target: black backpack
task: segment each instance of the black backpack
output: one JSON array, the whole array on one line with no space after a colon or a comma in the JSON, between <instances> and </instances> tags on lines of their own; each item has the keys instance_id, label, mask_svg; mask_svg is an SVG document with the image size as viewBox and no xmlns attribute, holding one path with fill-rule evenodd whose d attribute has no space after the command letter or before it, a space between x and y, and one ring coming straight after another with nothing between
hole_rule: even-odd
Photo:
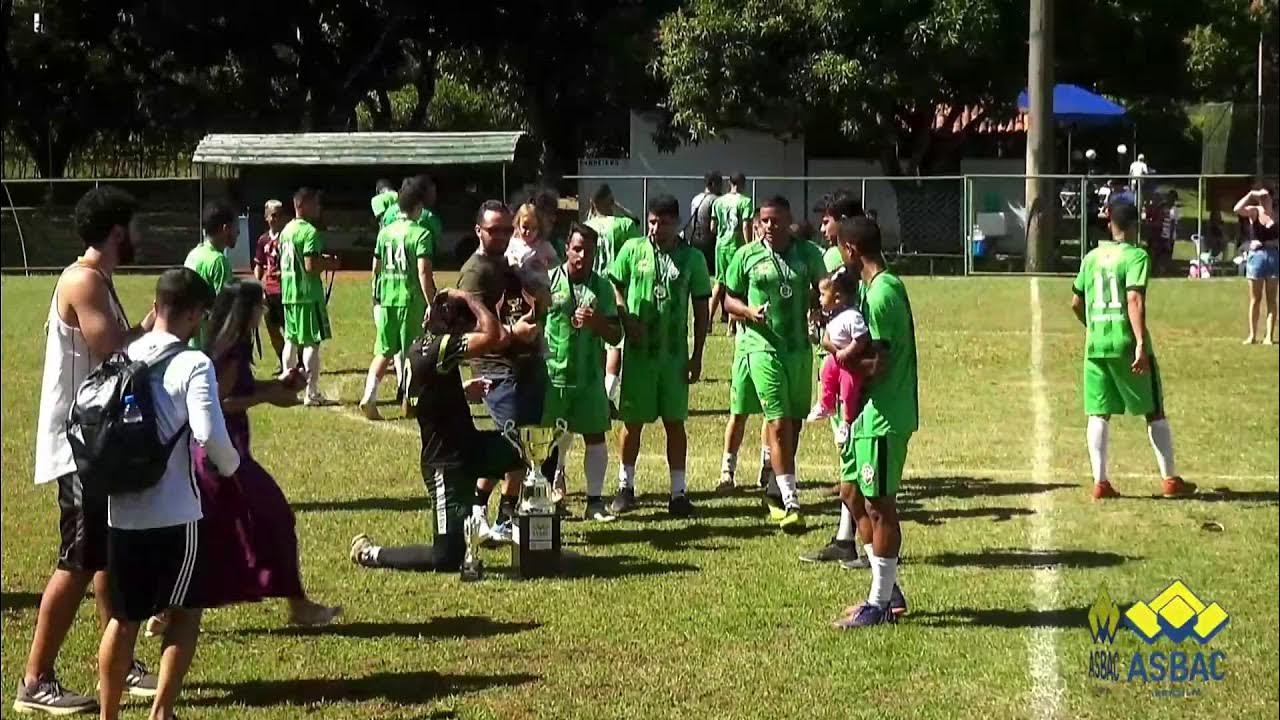
<instances>
[{"instance_id":1,"label":"black backpack","mask_svg":"<svg viewBox=\"0 0 1280 720\"><path fill-rule=\"evenodd\" d=\"M150 381L153 372L163 372L169 361L188 347L183 343L175 342L158 350L153 357L145 361L131 360L124 352L114 353L88 375L76 391L67 422L67 436L85 494L100 498L116 494L136 492L155 486L164 474L169 458L178 442L186 436L188 426L184 424L167 442L160 439Z\"/></svg>"}]
</instances>

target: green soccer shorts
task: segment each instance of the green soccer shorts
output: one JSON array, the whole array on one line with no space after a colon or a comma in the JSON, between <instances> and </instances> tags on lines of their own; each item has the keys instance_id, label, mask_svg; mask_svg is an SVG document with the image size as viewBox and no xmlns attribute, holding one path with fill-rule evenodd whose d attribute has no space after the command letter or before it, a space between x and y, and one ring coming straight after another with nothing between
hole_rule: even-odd
<instances>
[{"instance_id":1,"label":"green soccer shorts","mask_svg":"<svg viewBox=\"0 0 1280 720\"><path fill-rule=\"evenodd\" d=\"M309 303L290 303L284 305L284 336L287 341L300 346L317 345L332 336L327 310L323 303L313 302Z\"/></svg>"},{"instance_id":2,"label":"green soccer shorts","mask_svg":"<svg viewBox=\"0 0 1280 720\"><path fill-rule=\"evenodd\" d=\"M781 354L758 352L736 355L733 362L730 395L730 412L736 415L763 414L766 420L786 418L803 420L809 412L812 381L812 354L807 348L799 351Z\"/></svg>"},{"instance_id":3,"label":"green soccer shorts","mask_svg":"<svg viewBox=\"0 0 1280 720\"><path fill-rule=\"evenodd\" d=\"M1148 372L1141 374L1132 373L1130 358L1086 358L1084 364L1083 401L1086 414L1093 416L1124 414L1143 416L1163 412L1162 384L1158 365L1155 357L1151 356Z\"/></svg>"},{"instance_id":4,"label":"green soccer shorts","mask_svg":"<svg viewBox=\"0 0 1280 720\"><path fill-rule=\"evenodd\" d=\"M375 308L375 331L374 354L383 357L391 357L408 349L422 334L422 320L426 310L420 306L402 307L389 307L380 305Z\"/></svg>"},{"instance_id":5,"label":"green soccer shorts","mask_svg":"<svg viewBox=\"0 0 1280 720\"><path fill-rule=\"evenodd\" d=\"M582 435L606 433L610 428L609 402L602 382L576 387L558 387L548 384L543 407L542 426L551 427L559 419L567 422L569 432Z\"/></svg>"},{"instance_id":6,"label":"green soccer shorts","mask_svg":"<svg viewBox=\"0 0 1280 720\"><path fill-rule=\"evenodd\" d=\"M890 434L880 436L851 438L840 450L840 475L842 483L856 483L862 495L868 498L896 496L900 489L911 435Z\"/></svg>"},{"instance_id":7,"label":"green soccer shorts","mask_svg":"<svg viewBox=\"0 0 1280 720\"><path fill-rule=\"evenodd\" d=\"M689 386L687 382L687 360L681 357L664 357L658 358L641 356L637 353L629 353L624 356L618 412L620 421L627 424L648 424L660 419L664 421L682 422L688 419L689 399Z\"/></svg>"},{"instance_id":8,"label":"green soccer shorts","mask_svg":"<svg viewBox=\"0 0 1280 720\"><path fill-rule=\"evenodd\" d=\"M730 263L739 246L737 243L716 243L714 250L714 272L713 279L717 284L721 284L725 282Z\"/></svg>"}]
</instances>

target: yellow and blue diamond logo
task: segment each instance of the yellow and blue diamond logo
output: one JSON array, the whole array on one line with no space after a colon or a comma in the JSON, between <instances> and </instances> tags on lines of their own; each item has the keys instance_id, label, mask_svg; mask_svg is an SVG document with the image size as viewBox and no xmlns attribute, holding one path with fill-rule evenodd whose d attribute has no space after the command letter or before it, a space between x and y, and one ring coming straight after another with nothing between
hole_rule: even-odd
<instances>
[{"instance_id":1,"label":"yellow and blue diamond logo","mask_svg":"<svg viewBox=\"0 0 1280 720\"><path fill-rule=\"evenodd\" d=\"M1162 636L1177 644L1190 637L1202 645L1206 644L1227 626L1230 620L1229 614L1215 601L1207 605L1181 581L1175 581L1149 602L1137 602L1124 613L1125 624L1139 637L1149 644L1153 644ZM1092 611L1090 618L1092 628Z\"/></svg>"}]
</instances>

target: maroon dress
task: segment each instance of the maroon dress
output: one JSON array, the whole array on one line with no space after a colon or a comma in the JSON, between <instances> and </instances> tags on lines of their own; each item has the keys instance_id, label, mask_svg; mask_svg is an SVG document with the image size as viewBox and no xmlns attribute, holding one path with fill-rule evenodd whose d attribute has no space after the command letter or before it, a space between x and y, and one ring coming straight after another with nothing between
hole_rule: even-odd
<instances>
[{"instance_id":1,"label":"maroon dress","mask_svg":"<svg viewBox=\"0 0 1280 720\"><path fill-rule=\"evenodd\" d=\"M302 597L303 593L298 560L295 518L287 500L274 479L254 458L251 451L249 418L246 412L224 413L228 435L242 458L238 470L231 477L221 477L198 445L194 452L196 476L201 496L203 518L200 522L198 576L203 592L201 598L210 607L277 597ZM238 364L236 383L229 394L233 397L253 394L255 383L250 362L251 346L247 343L228 354L223 363Z\"/></svg>"}]
</instances>

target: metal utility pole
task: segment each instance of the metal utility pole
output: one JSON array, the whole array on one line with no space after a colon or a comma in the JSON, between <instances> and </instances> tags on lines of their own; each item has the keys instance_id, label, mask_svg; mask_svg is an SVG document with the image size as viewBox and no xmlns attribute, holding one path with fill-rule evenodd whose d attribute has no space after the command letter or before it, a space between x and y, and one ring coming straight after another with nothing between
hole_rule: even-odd
<instances>
[{"instance_id":1,"label":"metal utility pole","mask_svg":"<svg viewBox=\"0 0 1280 720\"><path fill-rule=\"evenodd\" d=\"M1261 178L1265 173L1265 165L1263 153L1264 149L1264 93L1263 89L1264 75L1264 32L1260 29L1259 34L1257 64L1256 130L1255 147L1256 177Z\"/></svg>"},{"instance_id":2,"label":"metal utility pole","mask_svg":"<svg viewBox=\"0 0 1280 720\"><path fill-rule=\"evenodd\" d=\"M1054 143L1053 91L1054 87L1053 70L1054 47L1053 36L1053 0L1030 0L1030 13L1028 71L1028 89L1029 103L1027 125L1026 182L1027 238L1026 271L1031 272L1047 272L1053 270L1054 258L1053 246L1056 202L1053 196L1053 180L1039 176L1053 174Z\"/></svg>"}]
</instances>

